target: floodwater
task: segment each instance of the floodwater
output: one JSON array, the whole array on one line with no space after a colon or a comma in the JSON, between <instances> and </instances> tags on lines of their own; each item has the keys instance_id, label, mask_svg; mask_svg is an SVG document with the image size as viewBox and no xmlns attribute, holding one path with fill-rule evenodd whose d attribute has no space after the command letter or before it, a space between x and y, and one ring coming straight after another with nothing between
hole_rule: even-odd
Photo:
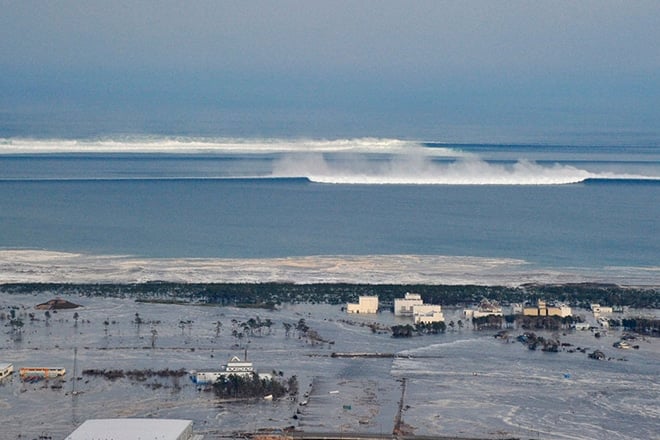
<instances>
[{"instance_id":1,"label":"floodwater","mask_svg":"<svg viewBox=\"0 0 660 440\"><path fill-rule=\"evenodd\" d=\"M88 418L141 417L185 418L193 420L195 431L208 435L291 427L311 432L391 433L403 390L403 421L414 434L492 438L591 439L595 438L624 439L657 438L657 422L660 417L660 345L656 339L636 339L639 350L618 350L611 345L620 339L621 331L608 330L598 339L590 331L536 332L545 337L555 336L576 348L601 349L610 359L596 362L580 351L552 353L528 350L523 344L493 338L494 331L475 331L468 326L441 334L394 340L387 332L374 331L365 324L377 323L384 327L407 321L385 312L377 315L346 315L338 305L286 305L276 311L195 305L138 304L132 299L64 297L84 307L50 314L50 320L33 306L53 298L47 295L4 295L0 297L0 307L4 316L0 346L0 361L14 364L15 374L0 383L0 422L4 439L63 438ZM276 401L222 402L210 391L199 389L185 376L179 378L109 379L82 374L86 369L121 369L184 370L216 368L234 355L244 357L245 353L259 371L282 373L285 379L295 374L300 385L299 398ZM64 379L24 384L16 372L23 366L65 367L68 371ZM240 339L231 334L236 325L256 317L273 321L270 330ZM293 330L287 338L283 323L296 324L301 318L327 342L313 345ZM397 358L358 358L330 357L333 352L373 352L398 354ZM18 335L8 324L11 305L26 323ZM460 310L445 310L446 322L460 320ZM144 323L139 328L133 323L137 313ZM588 311L577 311L592 320ZM511 329L512 337L523 332ZM632 311L638 315L654 311ZM222 324L217 335L217 321Z\"/></svg>"}]
</instances>

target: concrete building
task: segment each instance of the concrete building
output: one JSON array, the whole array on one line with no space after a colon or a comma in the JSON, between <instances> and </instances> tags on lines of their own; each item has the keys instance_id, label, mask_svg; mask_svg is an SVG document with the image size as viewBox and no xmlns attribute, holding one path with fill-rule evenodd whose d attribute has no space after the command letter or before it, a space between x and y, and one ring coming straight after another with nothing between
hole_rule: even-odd
<instances>
[{"instance_id":1,"label":"concrete building","mask_svg":"<svg viewBox=\"0 0 660 440\"><path fill-rule=\"evenodd\" d=\"M190 371L190 378L194 384L212 384L222 377L231 375L242 376L251 376L256 373L260 379L272 379L272 374L268 373L258 373L254 370L253 363L251 362L241 360L238 356L233 356L226 365L222 365L219 370L199 371Z\"/></svg>"},{"instance_id":2,"label":"concrete building","mask_svg":"<svg viewBox=\"0 0 660 440\"><path fill-rule=\"evenodd\" d=\"M503 316L502 307L495 301L490 301L484 298L479 304L476 309L464 309L463 314L466 319L478 318L492 315L499 316Z\"/></svg>"},{"instance_id":3,"label":"concrete building","mask_svg":"<svg viewBox=\"0 0 660 440\"><path fill-rule=\"evenodd\" d=\"M594 303L590 305L591 310L595 316L603 314L612 314L613 312L613 308L611 307L602 306L598 303Z\"/></svg>"},{"instance_id":4,"label":"concrete building","mask_svg":"<svg viewBox=\"0 0 660 440\"><path fill-rule=\"evenodd\" d=\"M413 316L413 306L422 305L423 301L420 294L412 293L406 292L404 298L394 298L394 314L398 316Z\"/></svg>"},{"instance_id":5,"label":"concrete building","mask_svg":"<svg viewBox=\"0 0 660 440\"><path fill-rule=\"evenodd\" d=\"M200 440L204 437L193 433L193 424L191 420L169 419L127 418L120 419L91 419L84 422L64 440L145 440L149 439L160 440Z\"/></svg>"},{"instance_id":6,"label":"concrete building","mask_svg":"<svg viewBox=\"0 0 660 440\"><path fill-rule=\"evenodd\" d=\"M358 303L347 303L346 309L348 314L374 314L378 312L379 302L378 296L359 296Z\"/></svg>"},{"instance_id":7,"label":"concrete building","mask_svg":"<svg viewBox=\"0 0 660 440\"><path fill-rule=\"evenodd\" d=\"M444 316L442 312L442 307L439 305L423 304L413 306L413 318L415 324L422 323L444 322Z\"/></svg>"},{"instance_id":8,"label":"concrete building","mask_svg":"<svg viewBox=\"0 0 660 440\"><path fill-rule=\"evenodd\" d=\"M555 305L549 305L543 300L539 299L536 307L523 307L523 316L553 316L566 317L572 315L572 311L570 307L563 304Z\"/></svg>"},{"instance_id":9,"label":"concrete building","mask_svg":"<svg viewBox=\"0 0 660 440\"><path fill-rule=\"evenodd\" d=\"M13 364L9 363L0 363L0 379L2 379L9 376L13 373Z\"/></svg>"}]
</instances>

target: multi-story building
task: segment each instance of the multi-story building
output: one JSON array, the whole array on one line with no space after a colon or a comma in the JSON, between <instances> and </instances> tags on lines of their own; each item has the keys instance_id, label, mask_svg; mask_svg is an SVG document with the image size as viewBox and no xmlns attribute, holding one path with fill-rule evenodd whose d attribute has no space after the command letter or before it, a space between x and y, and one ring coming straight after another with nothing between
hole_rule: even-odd
<instances>
[{"instance_id":1,"label":"multi-story building","mask_svg":"<svg viewBox=\"0 0 660 440\"><path fill-rule=\"evenodd\" d=\"M415 324L419 323L423 323L444 322L444 316L440 305L423 304L413 306L413 316Z\"/></svg>"},{"instance_id":2,"label":"multi-story building","mask_svg":"<svg viewBox=\"0 0 660 440\"><path fill-rule=\"evenodd\" d=\"M536 307L523 307L523 316L553 316L566 317L572 315L572 311L570 307L566 305L562 304L554 305L549 305L543 300L539 299Z\"/></svg>"},{"instance_id":3,"label":"multi-story building","mask_svg":"<svg viewBox=\"0 0 660 440\"><path fill-rule=\"evenodd\" d=\"M359 296L358 303L347 303L346 309L347 313L360 314L374 314L378 312L379 302L378 296Z\"/></svg>"},{"instance_id":4,"label":"multi-story building","mask_svg":"<svg viewBox=\"0 0 660 440\"><path fill-rule=\"evenodd\" d=\"M502 307L495 301L490 301L484 298L480 303L476 309L464 309L463 314L466 319L478 318L492 315L499 316L503 316Z\"/></svg>"},{"instance_id":5,"label":"multi-story building","mask_svg":"<svg viewBox=\"0 0 660 440\"><path fill-rule=\"evenodd\" d=\"M406 292L404 298L394 298L394 314L398 316L413 316L413 307L417 305L422 305L423 301L420 294Z\"/></svg>"}]
</instances>

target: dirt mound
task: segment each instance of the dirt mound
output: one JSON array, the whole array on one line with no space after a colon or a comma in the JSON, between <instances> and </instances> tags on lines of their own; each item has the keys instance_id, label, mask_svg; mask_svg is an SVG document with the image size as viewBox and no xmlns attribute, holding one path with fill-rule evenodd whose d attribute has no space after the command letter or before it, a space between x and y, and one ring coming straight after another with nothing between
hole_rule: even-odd
<instances>
[{"instance_id":1,"label":"dirt mound","mask_svg":"<svg viewBox=\"0 0 660 440\"><path fill-rule=\"evenodd\" d=\"M81 306L60 298L56 298L48 301L44 303L39 304L35 306L35 309L40 310L49 310L72 309L80 307Z\"/></svg>"}]
</instances>

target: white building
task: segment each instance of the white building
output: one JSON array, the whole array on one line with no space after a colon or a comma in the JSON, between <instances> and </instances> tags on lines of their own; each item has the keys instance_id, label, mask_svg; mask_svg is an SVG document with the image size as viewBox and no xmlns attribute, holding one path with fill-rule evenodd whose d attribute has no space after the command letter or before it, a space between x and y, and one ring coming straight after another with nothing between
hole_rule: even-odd
<instances>
[{"instance_id":1,"label":"white building","mask_svg":"<svg viewBox=\"0 0 660 440\"><path fill-rule=\"evenodd\" d=\"M591 311L593 312L594 316L597 316L603 314L612 314L613 312L613 308L611 307L602 306L598 303L594 303L590 305Z\"/></svg>"},{"instance_id":2,"label":"white building","mask_svg":"<svg viewBox=\"0 0 660 440\"><path fill-rule=\"evenodd\" d=\"M439 305L424 304L420 305L413 306L413 316L415 324L422 323L444 322L444 316L442 312L442 307Z\"/></svg>"},{"instance_id":3,"label":"white building","mask_svg":"<svg viewBox=\"0 0 660 440\"><path fill-rule=\"evenodd\" d=\"M96 419L86 420L64 440L103 440L107 439L118 440L145 440L149 439L166 440L202 440L202 436L193 434L193 424L192 420L168 419L126 418L120 419Z\"/></svg>"},{"instance_id":4,"label":"white building","mask_svg":"<svg viewBox=\"0 0 660 440\"><path fill-rule=\"evenodd\" d=\"M379 303L378 296L359 296L358 303L347 303L346 309L348 314L374 314L378 312Z\"/></svg>"},{"instance_id":5,"label":"white building","mask_svg":"<svg viewBox=\"0 0 660 440\"><path fill-rule=\"evenodd\" d=\"M405 293L405 298L394 298L394 314L398 316L413 316L413 306L422 305L423 301L420 294L412 293Z\"/></svg>"},{"instance_id":6,"label":"white building","mask_svg":"<svg viewBox=\"0 0 660 440\"><path fill-rule=\"evenodd\" d=\"M197 384L212 384L222 377L231 375L242 376L250 376L256 372L254 369L253 362L243 361L237 356L233 356L227 364L221 366L220 370L198 371L190 371L190 379ZM272 379L272 375L268 373L258 373L259 379Z\"/></svg>"},{"instance_id":7,"label":"white building","mask_svg":"<svg viewBox=\"0 0 660 440\"><path fill-rule=\"evenodd\" d=\"M0 363L0 379L2 379L9 376L13 373L13 364L9 363Z\"/></svg>"},{"instance_id":8,"label":"white building","mask_svg":"<svg viewBox=\"0 0 660 440\"><path fill-rule=\"evenodd\" d=\"M469 319L483 317L492 315L499 316L503 316L502 307L495 301L490 301L484 298L480 303L476 309L464 309L463 314L465 318Z\"/></svg>"}]
</instances>

